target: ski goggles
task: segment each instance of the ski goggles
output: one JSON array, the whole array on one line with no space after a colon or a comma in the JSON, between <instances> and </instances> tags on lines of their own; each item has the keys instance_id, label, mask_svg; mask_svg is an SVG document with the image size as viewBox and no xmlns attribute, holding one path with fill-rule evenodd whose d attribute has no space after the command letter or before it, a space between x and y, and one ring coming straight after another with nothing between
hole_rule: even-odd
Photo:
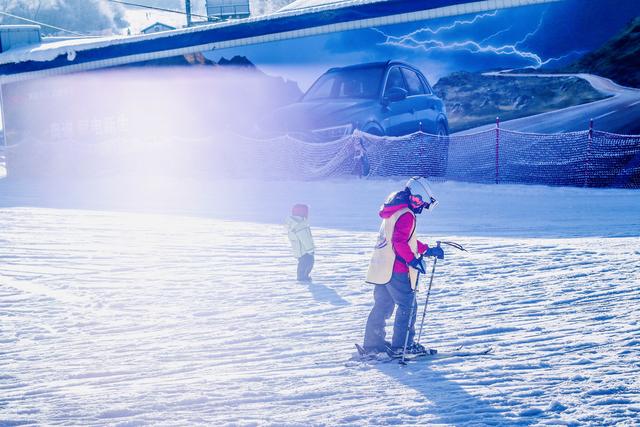
<instances>
[{"instance_id":1,"label":"ski goggles","mask_svg":"<svg viewBox=\"0 0 640 427\"><path fill-rule=\"evenodd\" d=\"M432 207L436 207L438 205L438 201L432 197L429 197L429 201L424 201L421 195L409 195L409 203L412 209L418 210L419 209L428 209Z\"/></svg>"}]
</instances>

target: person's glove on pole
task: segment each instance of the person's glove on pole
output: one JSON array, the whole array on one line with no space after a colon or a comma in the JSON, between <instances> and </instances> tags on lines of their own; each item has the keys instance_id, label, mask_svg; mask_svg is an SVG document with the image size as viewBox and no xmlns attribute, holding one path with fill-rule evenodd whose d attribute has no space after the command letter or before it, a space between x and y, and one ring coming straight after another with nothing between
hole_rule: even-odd
<instances>
[{"instance_id":1,"label":"person's glove on pole","mask_svg":"<svg viewBox=\"0 0 640 427\"><path fill-rule=\"evenodd\" d=\"M435 246L437 247L429 247L425 253L426 256L430 256L435 257L438 259L444 259L444 253L443 249L439 246Z\"/></svg>"},{"instance_id":2,"label":"person's glove on pole","mask_svg":"<svg viewBox=\"0 0 640 427\"><path fill-rule=\"evenodd\" d=\"M420 257L416 258L413 259L408 265L420 272L421 274L425 274L426 272L426 266L422 254Z\"/></svg>"}]
</instances>

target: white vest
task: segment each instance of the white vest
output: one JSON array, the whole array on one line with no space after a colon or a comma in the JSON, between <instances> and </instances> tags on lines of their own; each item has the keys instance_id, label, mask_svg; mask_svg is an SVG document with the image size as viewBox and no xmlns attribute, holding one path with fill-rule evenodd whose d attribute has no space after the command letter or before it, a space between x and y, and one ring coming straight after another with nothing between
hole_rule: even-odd
<instances>
[{"instance_id":1,"label":"white vest","mask_svg":"<svg viewBox=\"0 0 640 427\"><path fill-rule=\"evenodd\" d=\"M407 207L396 212L388 218L383 219L380 229L378 239L370 263L366 279L367 283L378 285L385 285L390 282L393 271L393 266L396 259L396 254L393 249L392 240L394 229L399 218L404 214L408 212L414 217L413 226L408 243L415 257L418 257L417 240L414 233L416 225L415 214ZM412 288L415 289L417 278L417 271L409 266L409 272Z\"/></svg>"}]
</instances>

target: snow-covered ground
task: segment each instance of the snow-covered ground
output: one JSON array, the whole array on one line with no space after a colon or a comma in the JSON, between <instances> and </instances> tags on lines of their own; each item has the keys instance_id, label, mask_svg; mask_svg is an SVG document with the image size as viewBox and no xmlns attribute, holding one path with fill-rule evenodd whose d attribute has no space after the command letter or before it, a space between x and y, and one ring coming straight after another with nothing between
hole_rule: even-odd
<instances>
[{"instance_id":1,"label":"snow-covered ground","mask_svg":"<svg viewBox=\"0 0 640 427\"><path fill-rule=\"evenodd\" d=\"M240 182L172 183L143 182L74 188L24 187L0 181L0 425L294 425L638 425L640 414L640 191L435 183L442 204L434 213L420 216L418 232L428 243L438 239L460 241L470 252L450 253L438 264L427 315L425 344L441 349L495 347L493 356L421 360L404 367L397 364L370 364L353 361L353 342L360 342L373 291L363 280L379 223L377 208L388 192L402 185L400 180L337 180L305 183ZM318 251L312 284L299 284L281 223L293 202L308 202Z\"/></svg>"}]
</instances>

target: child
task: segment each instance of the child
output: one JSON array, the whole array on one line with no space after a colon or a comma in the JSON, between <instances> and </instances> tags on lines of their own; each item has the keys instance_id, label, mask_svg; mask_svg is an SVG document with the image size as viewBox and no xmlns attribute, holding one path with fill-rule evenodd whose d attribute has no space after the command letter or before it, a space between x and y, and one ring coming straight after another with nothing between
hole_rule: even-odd
<instances>
[{"instance_id":1,"label":"child","mask_svg":"<svg viewBox=\"0 0 640 427\"><path fill-rule=\"evenodd\" d=\"M308 221L308 206L303 204L295 204L292 209L292 215L286 220L286 227L294 256L298 259L297 280L302 281L312 281L309 276L314 264L314 244Z\"/></svg>"},{"instance_id":2,"label":"child","mask_svg":"<svg viewBox=\"0 0 640 427\"><path fill-rule=\"evenodd\" d=\"M440 247L431 247L417 240L415 233L417 217L424 209L432 211L438 204L426 179L421 177L413 177L407 183L404 190L392 193L379 212L382 222L380 233L368 271L366 282L374 285L374 305L367 320L363 348L366 353L385 352L388 348L395 353L404 353L404 345L408 353L422 353L427 350L421 345L413 341L414 336L417 304L415 298L415 289L417 285L417 272L425 274L425 266L423 256L433 256L443 260L445 251ZM397 305L392 341L387 343L385 329L386 320L390 318Z\"/></svg>"}]
</instances>

